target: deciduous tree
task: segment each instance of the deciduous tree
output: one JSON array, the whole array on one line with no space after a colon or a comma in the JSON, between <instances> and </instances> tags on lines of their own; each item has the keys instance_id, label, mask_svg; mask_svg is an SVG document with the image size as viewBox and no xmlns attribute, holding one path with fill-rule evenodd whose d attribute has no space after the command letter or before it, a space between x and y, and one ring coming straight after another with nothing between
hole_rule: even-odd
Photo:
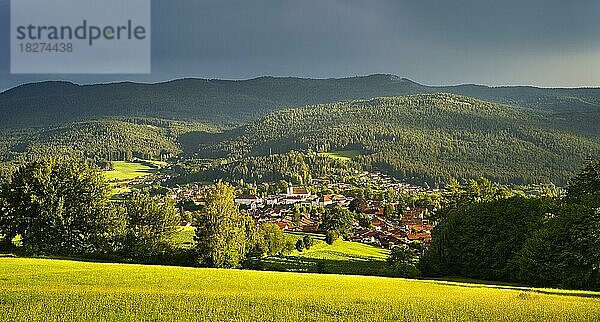
<instances>
[{"instance_id":1,"label":"deciduous tree","mask_svg":"<svg viewBox=\"0 0 600 322\"><path fill-rule=\"evenodd\" d=\"M243 216L234 202L235 194L234 188L227 184L219 182L208 191L205 197L206 203L199 216L195 239L197 243L196 248L199 262L205 265L216 267L229 267L234 268L239 267L242 260L245 256L247 249L245 222Z\"/></svg>"}]
</instances>

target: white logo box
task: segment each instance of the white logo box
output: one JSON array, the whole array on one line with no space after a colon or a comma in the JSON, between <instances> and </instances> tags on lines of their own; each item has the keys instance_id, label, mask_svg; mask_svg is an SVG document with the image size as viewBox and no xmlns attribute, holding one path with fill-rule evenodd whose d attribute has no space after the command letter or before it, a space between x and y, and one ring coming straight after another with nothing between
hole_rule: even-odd
<instances>
[{"instance_id":1,"label":"white logo box","mask_svg":"<svg viewBox=\"0 0 600 322\"><path fill-rule=\"evenodd\" d=\"M11 73L16 74L145 74L151 72L151 9L150 0L11 0Z\"/></svg>"}]
</instances>

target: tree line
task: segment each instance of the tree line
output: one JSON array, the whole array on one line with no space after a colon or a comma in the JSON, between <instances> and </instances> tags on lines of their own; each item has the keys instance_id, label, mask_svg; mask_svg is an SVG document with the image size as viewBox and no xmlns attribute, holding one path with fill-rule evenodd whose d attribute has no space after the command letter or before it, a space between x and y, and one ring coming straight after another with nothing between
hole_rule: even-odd
<instances>
[{"instance_id":1,"label":"tree line","mask_svg":"<svg viewBox=\"0 0 600 322\"><path fill-rule=\"evenodd\" d=\"M20 167L0 187L0 234L3 238L3 247L14 248L14 241L18 238L19 250L25 254L38 255L89 256L104 258L122 258L126 260L145 261L168 255L171 250L169 242L179 223L179 215L174 206L174 200L162 197L152 197L147 193L136 191L125 202L114 202L109 199L110 188L101 172L89 161L67 158L50 158L37 160Z\"/></svg>"},{"instance_id":2,"label":"tree line","mask_svg":"<svg viewBox=\"0 0 600 322\"><path fill-rule=\"evenodd\" d=\"M129 161L135 158L143 159L164 160L174 157L182 153L182 145L179 141L180 137L185 133L196 131L212 131L211 127L198 123L147 118L117 118L80 122L76 122L41 128L13 129L0 129L0 176L7 175L21 164L50 156L69 156L75 158L88 158L97 161Z\"/></svg>"},{"instance_id":3,"label":"tree line","mask_svg":"<svg viewBox=\"0 0 600 322\"><path fill-rule=\"evenodd\" d=\"M170 181L169 184L179 184L188 182L209 181L221 179L230 182L242 182L256 184L268 182L286 181L295 185L310 185L313 178L337 178L345 181L355 176L355 172L361 169L361 166L350 161L348 162L321 156L312 151L301 152L297 151L288 151L287 153L248 157L238 160L226 159L221 162L215 162L205 167L183 166L182 173Z\"/></svg>"},{"instance_id":4,"label":"tree line","mask_svg":"<svg viewBox=\"0 0 600 322\"><path fill-rule=\"evenodd\" d=\"M516 282L543 287L557 287L599 290L600 283L600 162L590 160L569 185L566 196L543 195L535 197L507 193L491 186L472 196L468 187L455 186L450 204L438 213L439 223L432 231L432 244L419 263L424 274L436 276L456 276L498 281Z\"/></svg>"}]
</instances>

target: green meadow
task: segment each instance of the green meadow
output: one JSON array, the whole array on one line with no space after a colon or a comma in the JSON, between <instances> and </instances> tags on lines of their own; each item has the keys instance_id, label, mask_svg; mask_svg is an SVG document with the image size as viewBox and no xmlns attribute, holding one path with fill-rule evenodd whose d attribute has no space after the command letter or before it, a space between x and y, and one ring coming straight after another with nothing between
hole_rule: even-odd
<instances>
[{"instance_id":1,"label":"green meadow","mask_svg":"<svg viewBox=\"0 0 600 322\"><path fill-rule=\"evenodd\" d=\"M152 166L151 167L152 163L140 162L118 161L112 161L113 166L115 170L107 171L103 172L105 176L108 181L123 181L130 180L150 174L154 172L156 168Z\"/></svg>"},{"instance_id":2,"label":"green meadow","mask_svg":"<svg viewBox=\"0 0 600 322\"><path fill-rule=\"evenodd\" d=\"M323 156L341 160L344 161L349 161L361 155L361 152L357 150L335 150L337 151L323 152L319 153L320 156Z\"/></svg>"},{"instance_id":3,"label":"green meadow","mask_svg":"<svg viewBox=\"0 0 600 322\"><path fill-rule=\"evenodd\" d=\"M600 293L543 289L523 289L508 287L378 277L253 271L98 263L43 259L0 258L0 321L175 321L428 321L432 320L449 321L477 320L482 321L600 321Z\"/></svg>"},{"instance_id":4,"label":"green meadow","mask_svg":"<svg viewBox=\"0 0 600 322\"><path fill-rule=\"evenodd\" d=\"M173 235L173 241L176 246L180 248L186 249L190 249L194 247L194 243L195 229L193 226L185 226L183 227L179 227L177 232Z\"/></svg>"},{"instance_id":5,"label":"green meadow","mask_svg":"<svg viewBox=\"0 0 600 322\"><path fill-rule=\"evenodd\" d=\"M386 261L389 254L389 250L365 244L338 239L331 245L325 243L323 234L316 234L296 232L285 232L291 238L300 239L305 235L312 235L315 244L301 252L295 250L284 256L273 256L257 260L252 260L254 268L262 270L321 273L363 275L391 276L395 275ZM180 227L178 232L174 236L174 242L181 248L193 248L194 227Z\"/></svg>"},{"instance_id":6,"label":"green meadow","mask_svg":"<svg viewBox=\"0 0 600 322\"><path fill-rule=\"evenodd\" d=\"M389 254L389 250L369 245L337 239L331 246L323 241L325 235L311 234L314 238L315 244L311 247L300 252L296 251L284 256L273 256L262 259L256 268L272 271L342 274L361 275L393 276L395 272L390 267L386 261ZM293 236L300 239L305 233L285 233L289 236Z\"/></svg>"},{"instance_id":7,"label":"green meadow","mask_svg":"<svg viewBox=\"0 0 600 322\"><path fill-rule=\"evenodd\" d=\"M389 254L389 250L365 244L354 242L344 241L338 238L331 246L321 241L307 250L295 253L296 256L307 258L338 260L376 260L385 261Z\"/></svg>"},{"instance_id":8,"label":"green meadow","mask_svg":"<svg viewBox=\"0 0 600 322\"><path fill-rule=\"evenodd\" d=\"M122 161L112 161L114 169L110 171L103 171L105 178L111 183L112 187L111 194L115 195L128 192L130 188L122 188L120 186L136 178L140 178L155 172L157 168L164 165L164 163L156 161L142 161L138 162Z\"/></svg>"},{"instance_id":9,"label":"green meadow","mask_svg":"<svg viewBox=\"0 0 600 322\"><path fill-rule=\"evenodd\" d=\"M342 274L388 276L393 276L394 272L389 266L386 261L389 251L378 247L354 242L344 241L340 239L329 245L321 240L315 239L315 243L310 249L306 249L301 252L295 250L290 254L283 256L273 256L265 259L261 259L260 264L256 268L268 270L319 273Z\"/></svg>"}]
</instances>

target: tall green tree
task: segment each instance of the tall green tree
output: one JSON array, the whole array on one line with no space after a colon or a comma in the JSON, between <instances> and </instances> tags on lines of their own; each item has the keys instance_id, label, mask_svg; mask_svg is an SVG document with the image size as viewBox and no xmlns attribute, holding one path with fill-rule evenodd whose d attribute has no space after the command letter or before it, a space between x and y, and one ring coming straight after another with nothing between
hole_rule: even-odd
<instances>
[{"instance_id":1,"label":"tall green tree","mask_svg":"<svg viewBox=\"0 0 600 322\"><path fill-rule=\"evenodd\" d=\"M4 193L4 189L8 187L2 182L2 178L0 176L0 250L6 251L14 249L14 246L12 242L12 236L8 235L8 231L10 231L10 222L11 218L9 216L7 203L5 202Z\"/></svg>"},{"instance_id":2,"label":"tall green tree","mask_svg":"<svg viewBox=\"0 0 600 322\"><path fill-rule=\"evenodd\" d=\"M172 239L177 230L180 219L180 217L176 209L174 200L167 197L153 197L144 192L135 191L130 198L124 204L124 210L126 214L127 222L127 230L125 243L124 247L126 255L134 258L143 259L151 258L169 251L172 247Z\"/></svg>"},{"instance_id":3,"label":"tall green tree","mask_svg":"<svg viewBox=\"0 0 600 322\"><path fill-rule=\"evenodd\" d=\"M416 266L417 261L418 257L416 253L411 249L407 247L398 246L391 250L390 254L387 259L388 264L391 266L394 271L398 276L407 277L417 277L420 273Z\"/></svg>"},{"instance_id":4,"label":"tall green tree","mask_svg":"<svg viewBox=\"0 0 600 322\"><path fill-rule=\"evenodd\" d=\"M336 207L326 209L323 215L322 222L320 226L320 230L326 231L335 230L341 235L345 237L349 234L354 222L354 214L347 209L342 208L338 206L334 206Z\"/></svg>"},{"instance_id":5,"label":"tall green tree","mask_svg":"<svg viewBox=\"0 0 600 322\"><path fill-rule=\"evenodd\" d=\"M262 254L269 256L281 253L285 246L285 237L282 230L276 225L272 223L263 223L260 227L259 231L264 246L262 247L263 249Z\"/></svg>"},{"instance_id":6,"label":"tall green tree","mask_svg":"<svg viewBox=\"0 0 600 322\"><path fill-rule=\"evenodd\" d=\"M308 235L304 235L303 238L303 242L304 246L307 250L309 249L314 245L314 241L312 236Z\"/></svg>"},{"instance_id":7,"label":"tall green tree","mask_svg":"<svg viewBox=\"0 0 600 322\"><path fill-rule=\"evenodd\" d=\"M361 197L357 197L352 200L349 205L349 210L354 212L357 213L365 212L368 208L368 206L365 199Z\"/></svg>"},{"instance_id":8,"label":"tall green tree","mask_svg":"<svg viewBox=\"0 0 600 322\"><path fill-rule=\"evenodd\" d=\"M576 177L571 180L570 184L567 189L568 198L575 199L583 196L588 195L596 194L600 192L600 161L589 159L585 164L582 170L578 173Z\"/></svg>"},{"instance_id":9,"label":"tall green tree","mask_svg":"<svg viewBox=\"0 0 600 322\"><path fill-rule=\"evenodd\" d=\"M116 222L115 213L108 201L109 188L100 171L88 162L79 159L49 158L31 162L19 168L2 187L3 212L0 221L0 230L8 241L19 234L24 249L34 254L64 254L68 255L108 251L102 247L114 244L109 239L115 237L111 230Z\"/></svg>"},{"instance_id":10,"label":"tall green tree","mask_svg":"<svg viewBox=\"0 0 600 322\"><path fill-rule=\"evenodd\" d=\"M600 290L600 165L597 161L589 160L568 187L568 193L557 212L547 215L546 224L528 239L520 253L519 260L520 276L522 280L538 286L575 288Z\"/></svg>"},{"instance_id":11,"label":"tall green tree","mask_svg":"<svg viewBox=\"0 0 600 322\"><path fill-rule=\"evenodd\" d=\"M326 232L325 238L325 242L330 245L332 245L339 237L339 233L335 230L330 230Z\"/></svg>"},{"instance_id":12,"label":"tall green tree","mask_svg":"<svg viewBox=\"0 0 600 322\"><path fill-rule=\"evenodd\" d=\"M567 204L562 206L560 210L551 217L545 225L528 239L518 256L520 280L529 284L544 287L556 287L600 290L600 212L598 208L594 209L583 204Z\"/></svg>"},{"instance_id":13,"label":"tall green tree","mask_svg":"<svg viewBox=\"0 0 600 322\"><path fill-rule=\"evenodd\" d=\"M386 219L393 219L396 214L397 216L397 213L394 205L392 204L386 203L383 208L383 214Z\"/></svg>"},{"instance_id":14,"label":"tall green tree","mask_svg":"<svg viewBox=\"0 0 600 322\"><path fill-rule=\"evenodd\" d=\"M529 236L542 227L545 214L552 211L552 204L542 199L517 197L507 199L465 204L455 207L446 208L442 212L440 223L433 229L431 245L421 260L421 267L424 272L431 275L451 275L482 279L514 281L518 279L518 253Z\"/></svg>"},{"instance_id":15,"label":"tall green tree","mask_svg":"<svg viewBox=\"0 0 600 322\"><path fill-rule=\"evenodd\" d=\"M244 217L234 202L235 194L234 188L227 184L219 182L212 187L207 193L205 197L206 204L200 213L195 237L199 263L213 267L220 267L235 268L239 267L245 256L248 246L246 242L246 228Z\"/></svg>"}]
</instances>

